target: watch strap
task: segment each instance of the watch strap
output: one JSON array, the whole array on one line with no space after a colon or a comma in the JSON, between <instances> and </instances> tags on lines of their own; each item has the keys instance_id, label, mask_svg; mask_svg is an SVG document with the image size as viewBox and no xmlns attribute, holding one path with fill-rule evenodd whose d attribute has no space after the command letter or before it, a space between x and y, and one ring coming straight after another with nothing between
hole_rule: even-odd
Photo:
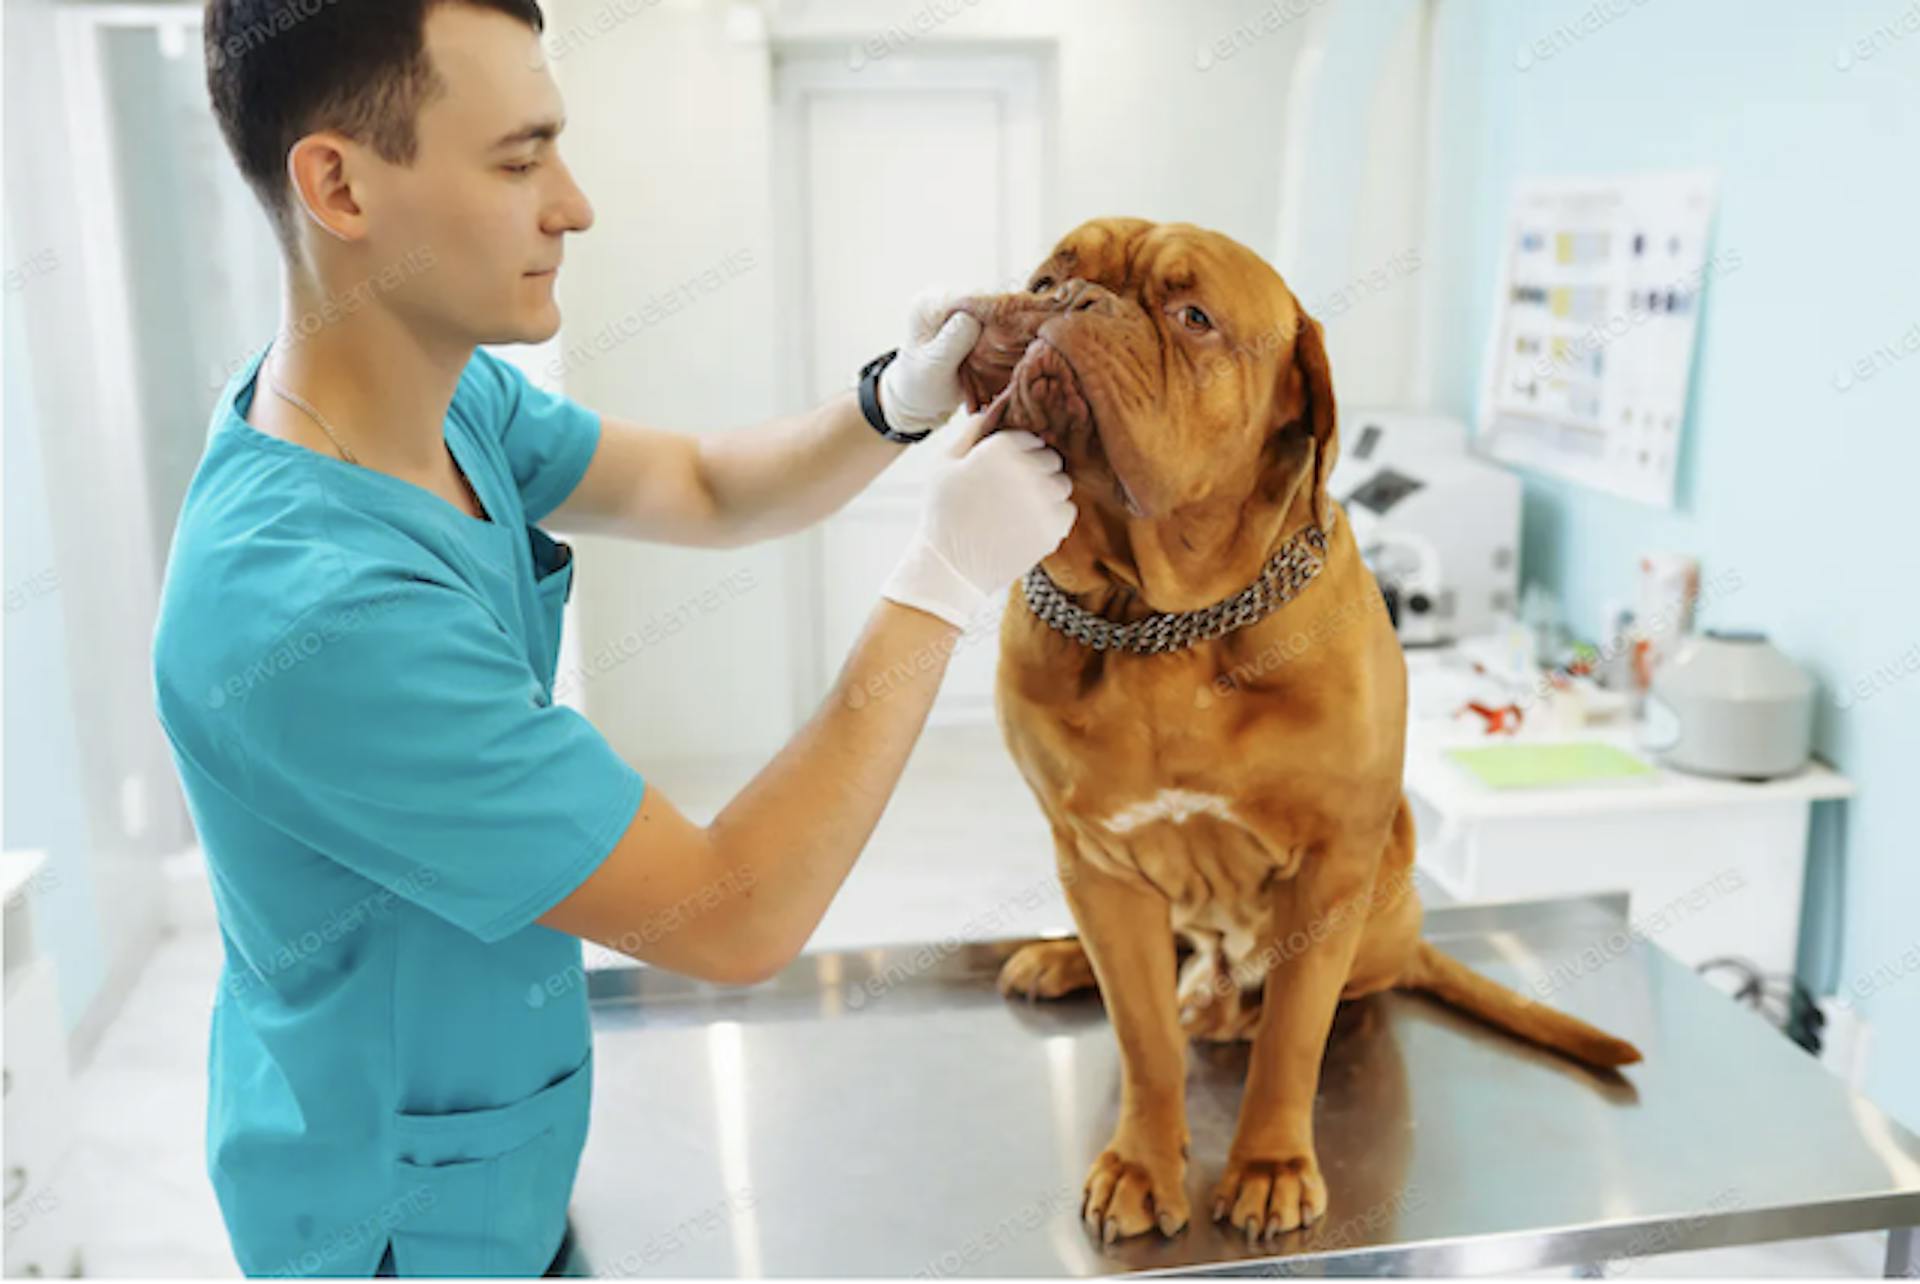
<instances>
[{"instance_id":1,"label":"watch strap","mask_svg":"<svg viewBox=\"0 0 1920 1284\"><path fill-rule=\"evenodd\" d=\"M913 434L898 432L888 425L880 407L878 386L881 374L899 354L899 349L895 348L882 354L866 364L859 373L858 386L859 405L864 418L878 433L889 440L904 444L912 444L925 439L933 430L929 429Z\"/></svg>"}]
</instances>

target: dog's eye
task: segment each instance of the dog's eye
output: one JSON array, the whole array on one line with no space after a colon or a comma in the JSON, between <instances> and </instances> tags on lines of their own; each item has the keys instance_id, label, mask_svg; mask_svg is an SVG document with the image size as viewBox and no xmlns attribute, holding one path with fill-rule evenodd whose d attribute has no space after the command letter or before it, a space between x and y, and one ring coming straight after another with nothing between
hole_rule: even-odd
<instances>
[{"instance_id":1,"label":"dog's eye","mask_svg":"<svg viewBox=\"0 0 1920 1284\"><path fill-rule=\"evenodd\" d=\"M1189 305L1182 309L1180 315L1183 325L1194 333L1203 333L1212 329L1213 325L1209 316L1199 306Z\"/></svg>"},{"instance_id":2,"label":"dog's eye","mask_svg":"<svg viewBox=\"0 0 1920 1284\"><path fill-rule=\"evenodd\" d=\"M1055 283L1052 277L1042 276L1034 281L1030 288L1033 293L1044 293L1052 289Z\"/></svg>"}]
</instances>

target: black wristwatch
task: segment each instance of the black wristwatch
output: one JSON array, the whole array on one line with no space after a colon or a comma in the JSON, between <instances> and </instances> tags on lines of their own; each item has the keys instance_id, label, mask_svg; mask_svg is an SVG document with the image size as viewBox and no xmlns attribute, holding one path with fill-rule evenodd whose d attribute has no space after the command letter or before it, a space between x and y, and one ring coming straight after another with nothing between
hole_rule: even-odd
<instances>
[{"instance_id":1,"label":"black wristwatch","mask_svg":"<svg viewBox=\"0 0 1920 1284\"><path fill-rule=\"evenodd\" d=\"M886 422L879 403L878 385L881 373L900 353L896 348L880 355L865 365L859 373L858 390L860 408L865 419L876 431L889 440L904 444L917 443L932 434L933 429L924 430L916 434L901 433L891 428Z\"/></svg>"}]
</instances>

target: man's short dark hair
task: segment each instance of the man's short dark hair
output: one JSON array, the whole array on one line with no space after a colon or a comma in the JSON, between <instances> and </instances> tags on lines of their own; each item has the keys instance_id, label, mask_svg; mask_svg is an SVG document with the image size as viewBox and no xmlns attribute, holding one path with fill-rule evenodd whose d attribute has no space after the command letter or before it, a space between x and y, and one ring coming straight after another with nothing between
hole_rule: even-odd
<instances>
[{"instance_id":1,"label":"man's short dark hair","mask_svg":"<svg viewBox=\"0 0 1920 1284\"><path fill-rule=\"evenodd\" d=\"M439 4L460 3L504 12L542 33L545 23L537 0L207 0L204 33L209 98L223 134L245 180L262 203L284 249L290 254L295 243L292 195L285 162L293 143L316 130L333 129L369 146L389 164L410 165L417 155L417 120L421 108L445 91L425 52L424 24L427 14Z\"/></svg>"}]
</instances>

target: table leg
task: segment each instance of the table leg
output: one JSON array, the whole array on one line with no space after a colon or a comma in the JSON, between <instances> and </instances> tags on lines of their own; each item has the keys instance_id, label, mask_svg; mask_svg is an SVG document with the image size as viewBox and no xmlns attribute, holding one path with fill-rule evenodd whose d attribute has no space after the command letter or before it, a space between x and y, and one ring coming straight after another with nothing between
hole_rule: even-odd
<instances>
[{"instance_id":1,"label":"table leg","mask_svg":"<svg viewBox=\"0 0 1920 1284\"><path fill-rule=\"evenodd\" d=\"M1910 1279L1920 1278L1920 1229L1913 1227L1898 1227L1890 1229L1884 1274L1885 1279L1901 1278Z\"/></svg>"}]
</instances>

